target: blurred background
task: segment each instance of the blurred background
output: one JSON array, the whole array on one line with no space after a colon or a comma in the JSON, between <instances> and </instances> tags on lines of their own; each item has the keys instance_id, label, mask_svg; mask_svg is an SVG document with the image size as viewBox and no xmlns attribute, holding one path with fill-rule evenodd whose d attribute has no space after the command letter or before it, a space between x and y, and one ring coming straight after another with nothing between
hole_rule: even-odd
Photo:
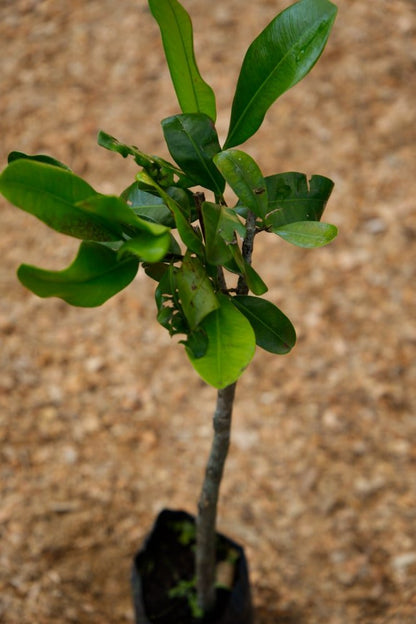
<instances>
[{"instance_id":1,"label":"blurred background","mask_svg":"<svg viewBox=\"0 0 416 624\"><path fill-rule=\"evenodd\" d=\"M416 340L415 309L416 3L412 0L338 0L339 14L324 55L306 79L274 104L258 133L243 146L258 162L266 175L287 170L326 175L336 182L324 219L339 227L339 236L328 248L302 251L273 236L257 236L254 263L269 286L268 297L290 317L298 331L298 343L292 354L279 357L260 351L238 385L231 450L222 489L218 528L245 545L250 563L258 624L411 624L416 615ZM79 243L54 232L1 199L0 276L0 620L6 624L132 623L129 590L129 564L158 511L165 506L194 511L210 442L215 393L194 375L184 352L156 322L152 282L141 272L130 287L98 309L74 309L59 300L40 300L22 288L14 274L21 261L59 270L70 264ZM135 164L95 146L99 128L147 152L167 156L159 121L179 110L165 63L158 29L143 0L98 1L0 0L0 160L2 169L11 150L52 154L88 180L98 191L118 194L134 179ZM218 133L225 138L234 89L245 49L287 2L280 0L182 0L194 22L196 54L202 75L217 93Z\"/></svg>"}]
</instances>

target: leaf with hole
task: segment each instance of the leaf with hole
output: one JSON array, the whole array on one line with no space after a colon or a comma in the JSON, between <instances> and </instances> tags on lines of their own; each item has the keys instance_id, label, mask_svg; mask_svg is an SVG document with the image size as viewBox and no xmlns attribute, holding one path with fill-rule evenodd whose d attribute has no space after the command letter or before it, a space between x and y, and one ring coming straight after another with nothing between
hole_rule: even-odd
<instances>
[{"instance_id":1,"label":"leaf with hole","mask_svg":"<svg viewBox=\"0 0 416 624\"><path fill-rule=\"evenodd\" d=\"M271 229L290 223L298 221L319 221L324 211L326 204L334 186L333 181L324 176L313 175L308 182L306 174L295 172L288 172L265 177L268 192L268 210L265 221Z\"/></svg>"},{"instance_id":2,"label":"leaf with hole","mask_svg":"<svg viewBox=\"0 0 416 624\"><path fill-rule=\"evenodd\" d=\"M155 292L155 299L158 311L157 315L157 319L160 324L168 330L171 336L178 333L185 334L189 333L189 325L183 313L180 303L176 281L177 269L171 263L167 268L160 280Z\"/></svg>"}]
</instances>

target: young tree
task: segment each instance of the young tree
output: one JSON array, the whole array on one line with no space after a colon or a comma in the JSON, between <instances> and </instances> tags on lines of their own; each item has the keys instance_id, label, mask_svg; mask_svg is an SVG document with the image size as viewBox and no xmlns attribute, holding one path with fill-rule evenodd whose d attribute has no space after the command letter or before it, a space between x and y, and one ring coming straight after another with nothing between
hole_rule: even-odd
<instances>
[{"instance_id":1,"label":"young tree","mask_svg":"<svg viewBox=\"0 0 416 624\"><path fill-rule=\"evenodd\" d=\"M173 335L180 335L190 362L200 377L218 390L212 447L198 504L196 566L198 604L202 613L210 613L215 602L215 542L217 501L230 438L231 417L237 380L252 359L256 345L277 355L289 352L297 340L292 323L274 303L262 298L268 287L252 264L253 244L259 232L268 232L304 249L326 245L336 236L336 228L320 220L333 186L331 179L315 174L310 179L298 172L279 173L264 177L256 161L237 147L257 132L271 103L310 72L325 47L337 10L329 0L300 0L275 17L248 48L240 72L232 106L228 135L222 148L215 128L216 112L215 94L199 73L194 54L192 25L188 14L177 0L149 0L150 9L160 28L168 66L182 112L162 120L163 133L174 163L146 154L133 145L124 144L105 132L99 132L98 143L104 148L134 159L139 168L135 181L118 196L101 194L61 163L48 156L12 152L0 179L0 191L10 202L33 215L57 231L82 240L78 253L70 267L56 272L22 264L17 273L22 284L41 297L58 297L75 306L98 306L127 286L135 277L140 265L148 276L156 282L157 321ZM228 206L224 198L226 183L237 196L234 205Z\"/></svg>"}]
</instances>

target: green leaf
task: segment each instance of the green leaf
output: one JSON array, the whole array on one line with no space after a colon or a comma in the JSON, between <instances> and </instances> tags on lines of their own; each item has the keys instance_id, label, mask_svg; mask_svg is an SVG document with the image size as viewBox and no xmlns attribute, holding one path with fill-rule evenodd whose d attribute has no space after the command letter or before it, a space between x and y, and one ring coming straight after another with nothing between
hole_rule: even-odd
<instances>
[{"instance_id":1,"label":"green leaf","mask_svg":"<svg viewBox=\"0 0 416 624\"><path fill-rule=\"evenodd\" d=\"M199 359L205 355L208 347L208 338L205 331L198 327L197 326L196 330L189 333L187 339L183 341L179 341L182 345L183 343L195 359Z\"/></svg>"},{"instance_id":2,"label":"green leaf","mask_svg":"<svg viewBox=\"0 0 416 624\"><path fill-rule=\"evenodd\" d=\"M180 333L187 334L189 331L189 326L181 307L177 290L176 279L177 270L171 263L167 268L160 280L155 292L155 299L158 311L157 318L158 322L169 331L171 336Z\"/></svg>"},{"instance_id":3,"label":"green leaf","mask_svg":"<svg viewBox=\"0 0 416 624\"><path fill-rule=\"evenodd\" d=\"M257 216L263 219L268 210L268 196L265 179L264 179L260 169L254 159L244 152L240 150L233 150L222 151L214 157L214 162L230 186L239 198L241 203L250 210Z\"/></svg>"},{"instance_id":4,"label":"green leaf","mask_svg":"<svg viewBox=\"0 0 416 624\"><path fill-rule=\"evenodd\" d=\"M267 285L253 268L244 258L238 245L235 245L230 248L232 252L233 259L237 266L240 274L244 276L247 285L250 291L251 291L256 295L261 295L268 291Z\"/></svg>"},{"instance_id":5,"label":"green leaf","mask_svg":"<svg viewBox=\"0 0 416 624\"><path fill-rule=\"evenodd\" d=\"M100 241L110 241L119 239L119 231L107 220L96 214L83 210L77 203L97 195L93 188L86 182L71 172L56 166L26 159L17 159L7 166L0 176L0 191L10 202L41 220L56 231L81 239Z\"/></svg>"},{"instance_id":6,"label":"green leaf","mask_svg":"<svg viewBox=\"0 0 416 624\"><path fill-rule=\"evenodd\" d=\"M285 224L300 221L319 221L322 215L329 197L335 184L328 177L313 175L308 182L306 174L295 172L288 172L265 177L269 199L268 212L266 219L266 225L275 228Z\"/></svg>"},{"instance_id":7,"label":"green leaf","mask_svg":"<svg viewBox=\"0 0 416 624\"><path fill-rule=\"evenodd\" d=\"M187 254L184 258L181 266L176 273L176 282L182 309L191 329L193 331L208 314L219 307L219 304L212 285L203 266L198 258L193 257Z\"/></svg>"},{"instance_id":8,"label":"green leaf","mask_svg":"<svg viewBox=\"0 0 416 624\"><path fill-rule=\"evenodd\" d=\"M69 167L56 159L48 155L40 154L32 155L28 155L22 152L16 151L12 151L8 156L8 163L12 162L19 159L26 159L41 162L62 168L66 170L71 171Z\"/></svg>"},{"instance_id":9,"label":"green leaf","mask_svg":"<svg viewBox=\"0 0 416 624\"><path fill-rule=\"evenodd\" d=\"M124 243L120 248L118 253L120 258L124 258L126 254L131 254L136 256L142 261L152 263L158 262L163 259L169 249L171 241L169 231L159 236L154 236L144 231Z\"/></svg>"},{"instance_id":10,"label":"green leaf","mask_svg":"<svg viewBox=\"0 0 416 624\"><path fill-rule=\"evenodd\" d=\"M121 196L131 207L136 214L143 216L153 221L161 223L170 227L175 227L175 223L170 210L166 205L161 197L141 188L139 182L135 182L123 192ZM194 200L193 193L187 189L182 188L175 186L171 186L163 189L165 193L175 201L180 207L184 215L192 222L198 217ZM152 188L153 192L156 189Z\"/></svg>"},{"instance_id":11,"label":"green leaf","mask_svg":"<svg viewBox=\"0 0 416 624\"><path fill-rule=\"evenodd\" d=\"M173 215L179 234L183 242L188 248L199 256L204 257L204 245L203 245L200 233L194 229L183 214L181 208L178 203L145 172L140 172L135 176L139 183L144 183L149 186L155 188Z\"/></svg>"},{"instance_id":12,"label":"green leaf","mask_svg":"<svg viewBox=\"0 0 416 624\"><path fill-rule=\"evenodd\" d=\"M271 22L252 43L246 53L240 73L232 107L229 133L223 148L228 148L242 143L254 134L260 126L268 109L278 97L302 79L313 67L322 53L327 41L337 10L336 6L327 0L301 0L286 9L275 18Z\"/></svg>"},{"instance_id":13,"label":"green leaf","mask_svg":"<svg viewBox=\"0 0 416 624\"><path fill-rule=\"evenodd\" d=\"M136 146L124 144L114 137L101 130L100 130L97 137L97 141L98 145L106 149L120 154L124 159L131 154L138 165L147 168L153 166L153 159L139 150Z\"/></svg>"},{"instance_id":14,"label":"green leaf","mask_svg":"<svg viewBox=\"0 0 416 624\"><path fill-rule=\"evenodd\" d=\"M198 219L198 213L193 192L188 189L180 188L176 186L170 186L165 189L167 194L180 206L182 212L189 222L192 222Z\"/></svg>"},{"instance_id":15,"label":"green leaf","mask_svg":"<svg viewBox=\"0 0 416 624\"><path fill-rule=\"evenodd\" d=\"M132 210L137 216L142 217L146 220L151 222L165 225L171 228L175 228L176 226L174 219L171 213L167 207L162 203L159 204L145 205L134 207L132 205Z\"/></svg>"},{"instance_id":16,"label":"green leaf","mask_svg":"<svg viewBox=\"0 0 416 624\"><path fill-rule=\"evenodd\" d=\"M163 200L160 196L153 193L144 190L140 187L139 182L135 181L130 185L121 193L121 197L129 204L131 208L138 208L142 206L163 205Z\"/></svg>"},{"instance_id":17,"label":"green leaf","mask_svg":"<svg viewBox=\"0 0 416 624\"><path fill-rule=\"evenodd\" d=\"M272 230L276 234L287 241L297 246L305 248L314 248L324 246L333 240L337 234L337 228L333 225L327 223L310 221L301 221L281 226Z\"/></svg>"},{"instance_id":18,"label":"green leaf","mask_svg":"<svg viewBox=\"0 0 416 624\"><path fill-rule=\"evenodd\" d=\"M104 245L91 242L81 242L77 257L67 269L60 271L51 271L24 264L18 268L18 277L24 286L40 297L59 297L71 305L85 307L94 307L100 305L127 286L134 278L138 269L138 261L130 258L119 262L117 252Z\"/></svg>"},{"instance_id":19,"label":"green leaf","mask_svg":"<svg viewBox=\"0 0 416 624\"><path fill-rule=\"evenodd\" d=\"M177 184L185 188L189 187L191 183L177 167L162 158L152 155L148 155L142 152L134 145L124 144L114 137L102 131L99 131L97 140L98 144L106 149L120 154L125 158L130 155L134 158L135 162L146 170L161 184L165 187L174 183L174 176L177 177Z\"/></svg>"},{"instance_id":20,"label":"green leaf","mask_svg":"<svg viewBox=\"0 0 416 624\"><path fill-rule=\"evenodd\" d=\"M194 180L195 185L200 185L211 190L218 195L222 195L225 187L225 181L212 161L213 157L221 150L213 121L207 115L200 113L188 113L190 114L174 115L161 121L164 135L170 154L175 161L188 176Z\"/></svg>"},{"instance_id":21,"label":"green leaf","mask_svg":"<svg viewBox=\"0 0 416 624\"><path fill-rule=\"evenodd\" d=\"M203 202L201 209L203 219L205 235L205 246L207 259L209 263L216 265L223 265L232 258L232 253L229 247L237 243L235 233L237 232L244 239L246 229L233 210L224 206L208 202Z\"/></svg>"},{"instance_id":22,"label":"green leaf","mask_svg":"<svg viewBox=\"0 0 416 624\"><path fill-rule=\"evenodd\" d=\"M284 354L289 352L295 344L296 340L296 335L294 327L288 318L275 305L268 301L256 297L248 296L235 296L231 300L246 317L249 321L255 333L256 339L256 344L267 351L277 354Z\"/></svg>"},{"instance_id":23,"label":"green leaf","mask_svg":"<svg viewBox=\"0 0 416 624\"><path fill-rule=\"evenodd\" d=\"M158 282L162 279L168 269L170 265L160 262L148 264L144 263L143 266L145 273L152 279Z\"/></svg>"},{"instance_id":24,"label":"green leaf","mask_svg":"<svg viewBox=\"0 0 416 624\"><path fill-rule=\"evenodd\" d=\"M204 356L200 358L195 358L191 351L187 348L187 354L193 367L207 383L219 389L235 382L240 376L251 360L255 351L255 336L251 325L244 315L233 305L229 298L224 295L218 294L220 307L212 312L202 321L201 326L208 336L208 347Z\"/></svg>"},{"instance_id":25,"label":"green leaf","mask_svg":"<svg viewBox=\"0 0 416 624\"><path fill-rule=\"evenodd\" d=\"M135 182L122 192L121 196L129 205L135 214L151 221L165 225L169 227L175 227L175 222L170 210L163 202L162 198L140 189L138 182Z\"/></svg>"},{"instance_id":26,"label":"green leaf","mask_svg":"<svg viewBox=\"0 0 416 624\"><path fill-rule=\"evenodd\" d=\"M151 222L138 216L124 200L117 196L103 195L98 194L76 203L76 206L81 208L87 213L100 218L121 238L124 233L131 236L135 236L139 232L146 232L154 236L160 236L169 232L169 228L158 223Z\"/></svg>"},{"instance_id":27,"label":"green leaf","mask_svg":"<svg viewBox=\"0 0 416 624\"><path fill-rule=\"evenodd\" d=\"M214 93L210 86L203 80L199 72L194 55L192 22L187 12L177 0L149 0L150 9L159 25L166 57L172 80L182 112L187 113L199 112L207 114L214 122L216 118L216 106Z\"/></svg>"}]
</instances>

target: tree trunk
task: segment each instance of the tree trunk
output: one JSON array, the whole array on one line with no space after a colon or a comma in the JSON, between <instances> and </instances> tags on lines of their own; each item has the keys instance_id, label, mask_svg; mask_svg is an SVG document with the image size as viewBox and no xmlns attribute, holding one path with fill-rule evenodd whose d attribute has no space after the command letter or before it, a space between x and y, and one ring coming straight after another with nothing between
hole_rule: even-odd
<instances>
[{"instance_id":1,"label":"tree trunk","mask_svg":"<svg viewBox=\"0 0 416 624\"><path fill-rule=\"evenodd\" d=\"M214 435L209 458L207 465L200 498L198 502L196 552L196 579L198 603L204 614L209 613L215 606L216 592L215 588L216 528L217 505L219 494L219 490L230 441L231 421L236 386L236 382L218 391L216 408L213 419ZM246 234L242 246L242 254L247 263L251 264L254 241L256 230L256 216L249 210L246 221ZM244 276L240 275L236 289L238 295L247 295L248 289ZM222 269L219 268L219 281L226 292L226 286Z\"/></svg>"},{"instance_id":2,"label":"tree trunk","mask_svg":"<svg viewBox=\"0 0 416 624\"><path fill-rule=\"evenodd\" d=\"M236 383L218 391L216 408L213 420L214 436L198 506L197 527L196 569L198 604L204 613L209 613L215 605L215 591L216 525L217 505L221 480L230 442L231 417L235 393Z\"/></svg>"}]
</instances>

